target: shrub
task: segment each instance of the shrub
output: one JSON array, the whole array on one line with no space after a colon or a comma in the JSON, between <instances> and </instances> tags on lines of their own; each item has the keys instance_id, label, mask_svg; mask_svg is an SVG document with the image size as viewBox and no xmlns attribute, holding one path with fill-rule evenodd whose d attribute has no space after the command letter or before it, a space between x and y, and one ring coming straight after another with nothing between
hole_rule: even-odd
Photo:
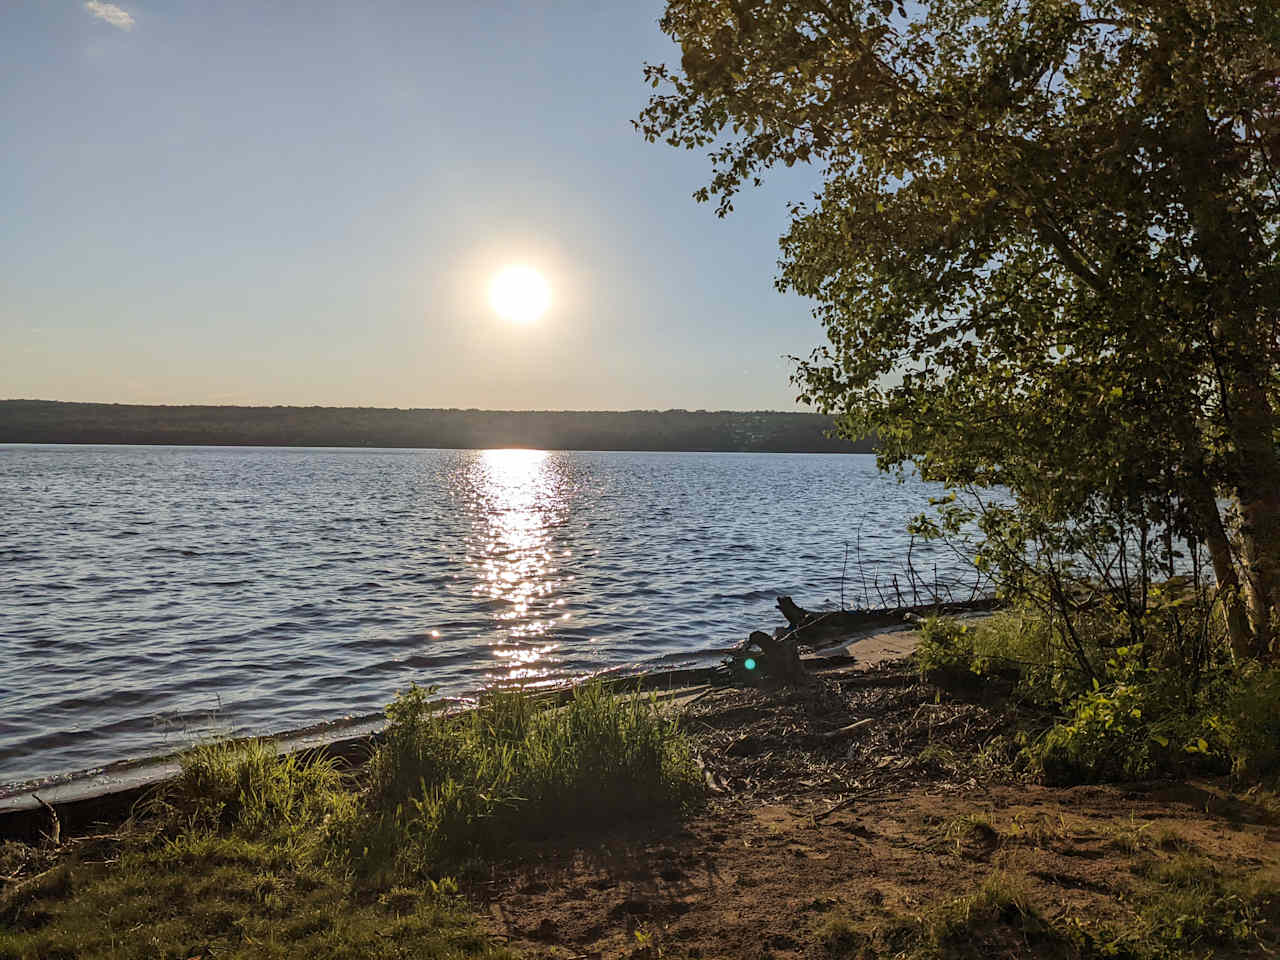
<instances>
[{"instance_id":1,"label":"shrub","mask_svg":"<svg viewBox=\"0 0 1280 960\"><path fill-rule=\"evenodd\" d=\"M916 663L923 676L941 685L964 688L992 682L1005 686L1020 700L1052 706L1087 688L1087 681L1079 665L1062 642L1057 626L1035 612L1016 609L996 613L975 623L964 623L944 617L929 618L921 625L921 638L915 654Z\"/></svg>"},{"instance_id":2,"label":"shrub","mask_svg":"<svg viewBox=\"0 0 1280 960\"><path fill-rule=\"evenodd\" d=\"M1030 754L1035 767L1049 783L1071 783L1089 780L1140 779L1160 772L1163 754L1170 742L1165 738L1163 747L1151 732L1149 722L1144 721L1144 709L1148 710L1148 688L1135 684L1118 683L1083 694L1071 704L1073 715L1068 721L1052 726L1031 749Z\"/></svg>"},{"instance_id":3,"label":"shrub","mask_svg":"<svg viewBox=\"0 0 1280 960\"><path fill-rule=\"evenodd\" d=\"M975 663L977 657L974 645L975 631L968 626L944 617L931 617L921 624L919 640L914 655L915 663L922 676L944 682L968 682L968 674L976 674Z\"/></svg>"},{"instance_id":4,"label":"shrub","mask_svg":"<svg viewBox=\"0 0 1280 960\"><path fill-rule=\"evenodd\" d=\"M1168 671L1132 665L1120 680L1097 686L1067 703L1068 719L1052 727L1026 753L1047 782L1059 783L1142 778L1182 774L1193 770L1217 774L1229 771L1241 782L1274 776L1280 765L1280 671L1248 664L1243 667L1228 664L1215 667L1194 690Z\"/></svg>"},{"instance_id":5,"label":"shrub","mask_svg":"<svg viewBox=\"0 0 1280 960\"><path fill-rule=\"evenodd\" d=\"M998 678L1018 700L1057 712L1063 718L1034 739L1026 739L1022 757L1032 771L1051 783L1141 779L1197 771L1216 773L1231 771L1239 780L1257 780L1280 772L1280 669L1230 661L1224 647L1190 677L1171 662L1170 639L1152 629L1146 634L1155 651L1142 644L1119 644L1102 616L1075 630L1081 647L1073 649L1061 636L1062 626L1032 611L1014 609L971 625L936 617L923 624L915 661L923 676L962 694ZM1086 674L1074 650L1081 649L1094 675Z\"/></svg>"},{"instance_id":6,"label":"shrub","mask_svg":"<svg viewBox=\"0 0 1280 960\"><path fill-rule=\"evenodd\" d=\"M1225 700L1225 708L1221 716L1211 715L1210 724L1219 736L1231 760L1233 774L1242 780L1273 776L1280 770L1280 668L1263 668L1252 663L1241 672Z\"/></svg>"}]
</instances>

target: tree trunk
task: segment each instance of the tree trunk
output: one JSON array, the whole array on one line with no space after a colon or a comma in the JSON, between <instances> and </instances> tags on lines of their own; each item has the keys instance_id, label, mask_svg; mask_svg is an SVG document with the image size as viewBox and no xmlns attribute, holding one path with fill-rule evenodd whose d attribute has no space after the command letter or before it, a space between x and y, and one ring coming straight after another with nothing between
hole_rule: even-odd
<instances>
[{"instance_id":1,"label":"tree trunk","mask_svg":"<svg viewBox=\"0 0 1280 960\"><path fill-rule=\"evenodd\" d=\"M1217 587L1217 598L1222 603L1230 643L1238 658L1252 657L1253 636L1228 535L1224 527L1214 491L1199 471L1193 474L1191 494L1202 535L1209 552Z\"/></svg>"},{"instance_id":2,"label":"tree trunk","mask_svg":"<svg viewBox=\"0 0 1280 960\"><path fill-rule=\"evenodd\" d=\"M1251 637L1242 645L1233 626L1232 640L1238 654L1266 660L1272 656L1272 611L1280 596L1280 462L1276 447L1276 417L1268 387L1272 384L1274 357L1270 342L1273 305L1261 298L1247 268L1258 242L1258 224L1241 217L1229 203L1233 159L1228 145L1218 142L1206 107L1201 103L1184 116L1185 152L1177 165L1186 191L1186 206L1198 235L1195 246L1211 286L1206 305L1213 323L1216 374L1222 398L1221 418L1233 449L1229 457L1232 489L1239 511L1237 535L1236 580L1244 600Z\"/></svg>"},{"instance_id":3,"label":"tree trunk","mask_svg":"<svg viewBox=\"0 0 1280 960\"><path fill-rule=\"evenodd\" d=\"M1240 514L1240 554L1241 578L1252 635L1252 657L1265 660L1273 656L1272 617L1276 604L1280 599L1280 460L1276 453L1274 417L1266 391L1259 386L1251 385L1243 391L1233 433L1240 462L1238 486L1235 492Z\"/></svg>"}]
</instances>

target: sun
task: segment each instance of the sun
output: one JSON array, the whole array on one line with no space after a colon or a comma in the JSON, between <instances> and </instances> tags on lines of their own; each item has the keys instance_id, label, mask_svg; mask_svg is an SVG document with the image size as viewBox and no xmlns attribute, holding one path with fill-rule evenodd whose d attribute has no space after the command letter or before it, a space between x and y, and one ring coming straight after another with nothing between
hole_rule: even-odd
<instances>
[{"instance_id":1,"label":"sun","mask_svg":"<svg viewBox=\"0 0 1280 960\"><path fill-rule=\"evenodd\" d=\"M503 269L494 276L489 285L489 300L494 309L502 318L519 323L529 323L538 319L550 305L550 289L546 281L538 271L528 266L514 265Z\"/></svg>"}]
</instances>

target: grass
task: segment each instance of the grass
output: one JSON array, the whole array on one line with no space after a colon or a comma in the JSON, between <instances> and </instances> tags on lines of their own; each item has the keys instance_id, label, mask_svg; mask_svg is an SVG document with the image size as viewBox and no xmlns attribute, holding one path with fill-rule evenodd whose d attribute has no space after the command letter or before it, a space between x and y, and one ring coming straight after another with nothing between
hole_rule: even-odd
<instances>
[{"instance_id":1,"label":"grass","mask_svg":"<svg viewBox=\"0 0 1280 960\"><path fill-rule=\"evenodd\" d=\"M1067 956L1061 949L1070 945L1069 935L1050 926L1031 905L1024 882L1015 875L996 870L989 874L972 894L947 900L918 915L902 915L875 922L858 923L845 914L833 915L816 931L817 947L830 960L850 960L888 956L924 960L1010 956Z\"/></svg>"},{"instance_id":2,"label":"grass","mask_svg":"<svg viewBox=\"0 0 1280 960\"><path fill-rule=\"evenodd\" d=\"M1098 924L1093 918L1072 916L1059 909L1049 917L1032 900L1025 877L1002 870L993 870L973 893L943 901L917 914L859 923L846 914L832 915L814 933L818 954L832 960L890 956L913 960L952 960L1022 956L1087 960L1112 956L1132 960L1191 960L1233 949L1245 952L1263 942L1261 933L1279 920L1276 884L1256 875L1226 874L1205 858L1183 853L1144 861L1132 894L1133 915L1128 923Z\"/></svg>"},{"instance_id":3,"label":"grass","mask_svg":"<svg viewBox=\"0 0 1280 960\"><path fill-rule=\"evenodd\" d=\"M942 842L957 854L974 856L989 855L1001 842L1001 836L987 815L980 813L973 813L952 818L943 824L941 835Z\"/></svg>"},{"instance_id":4,"label":"grass","mask_svg":"<svg viewBox=\"0 0 1280 960\"><path fill-rule=\"evenodd\" d=\"M504 957L509 955L491 946L476 926L465 903L447 887L377 890L353 888L341 872L295 858L289 847L270 841L206 834L188 836L123 851L116 863L65 862L6 901L0 927L0 957L11 958L298 957Z\"/></svg>"},{"instance_id":5,"label":"grass","mask_svg":"<svg viewBox=\"0 0 1280 960\"><path fill-rule=\"evenodd\" d=\"M1107 843L1112 849L1133 855L1151 851L1162 850L1168 852L1188 852L1193 846L1175 831L1165 826L1158 826L1150 821L1141 821L1131 816L1127 822L1103 826L1102 833L1108 837Z\"/></svg>"},{"instance_id":6,"label":"grass","mask_svg":"<svg viewBox=\"0 0 1280 960\"><path fill-rule=\"evenodd\" d=\"M1139 862L1136 871L1141 881L1134 893L1139 915L1132 934L1137 943L1160 940L1183 945L1190 951L1211 947L1246 945L1257 941L1260 933L1267 925L1280 923L1280 885L1262 876L1229 872L1207 857L1184 850L1167 857L1149 857Z\"/></svg>"},{"instance_id":7,"label":"grass","mask_svg":"<svg viewBox=\"0 0 1280 960\"><path fill-rule=\"evenodd\" d=\"M830 960L881 957L927 960L1013 956L1059 957L1080 960L1113 956L1133 960L1187 960L1220 955L1269 956L1280 932L1280 874L1257 863L1209 856L1170 827L1145 821L1015 815L1000 823L980 811L944 818L925 818L923 825L931 839L918 848L982 860L1000 848L997 864L971 893L934 902L915 913L901 906L888 915L856 917L847 910L835 911L812 931L813 954ZM1071 847L1073 840L1086 840L1113 864L1115 909L1103 918L1093 911L1074 912L1060 900L1046 899L1046 888L1022 871L1034 869L1039 859L1017 855L1012 848Z\"/></svg>"},{"instance_id":8,"label":"grass","mask_svg":"<svg viewBox=\"0 0 1280 960\"><path fill-rule=\"evenodd\" d=\"M401 875L428 874L443 867L453 867L471 857L488 857L514 844L632 817L676 812L701 798L704 789L689 742L652 699L640 695L612 696L595 682L578 688L570 702L557 709L545 709L521 692L495 691L485 696L474 711L447 717L434 710L422 690L412 689L390 707L387 741L371 762L371 804L354 834L364 845L356 857L369 869L391 869Z\"/></svg>"},{"instance_id":9,"label":"grass","mask_svg":"<svg viewBox=\"0 0 1280 960\"><path fill-rule=\"evenodd\" d=\"M320 757L304 761L299 755L277 755L273 745L264 741L214 742L197 746L182 757L181 773L151 800L150 807L162 820L179 821L190 830L228 828L245 836L290 835L291 827L351 816L357 800L333 762Z\"/></svg>"},{"instance_id":10,"label":"grass","mask_svg":"<svg viewBox=\"0 0 1280 960\"><path fill-rule=\"evenodd\" d=\"M511 955L483 936L449 871L480 852L492 856L523 835L579 831L582 826L624 816L676 811L701 795L691 749L673 722L645 697L612 697L597 685L586 685L564 708L552 710L522 692L493 693L469 714L447 717L433 711L422 690L413 689L390 706L388 736L371 761L363 787L348 781L331 762L277 756L266 743L205 745L184 756L181 775L148 805L140 821L108 843L86 844L43 872L11 885L0 898L0 957L346 957L503 958Z\"/></svg>"}]
</instances>

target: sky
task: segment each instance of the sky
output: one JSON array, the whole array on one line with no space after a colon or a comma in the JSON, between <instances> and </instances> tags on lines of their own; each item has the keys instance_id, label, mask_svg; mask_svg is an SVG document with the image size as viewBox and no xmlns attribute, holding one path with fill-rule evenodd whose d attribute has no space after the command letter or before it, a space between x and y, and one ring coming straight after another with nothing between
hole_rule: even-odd
<instances>
[{"instance_id":1,"label":"sky","mask_svg":"<svg viewBox=\"0 0 1280 960\"><path fill-rule=\"evenodd\" d=\"M641 77L644 61L679 63L679 50L657 28L663 4L642 0L500 3L477 0L389 3L8 1L0 12L0 122L5 132L0 164L0 397L134 403L280 404L517 409L795 409L788 355L807 355L823 336L805 301L773 289L787 201L808 199L819 182L815 170L782 170L758 190L741 195L727 219L689 196L711 175L706 155L647 143L631 126L651 92ZM512 263L536 268L550 286L551 306L539 320L522 325L495 314L487 295L490 278Z\"/></svg>"}]
</instances>

